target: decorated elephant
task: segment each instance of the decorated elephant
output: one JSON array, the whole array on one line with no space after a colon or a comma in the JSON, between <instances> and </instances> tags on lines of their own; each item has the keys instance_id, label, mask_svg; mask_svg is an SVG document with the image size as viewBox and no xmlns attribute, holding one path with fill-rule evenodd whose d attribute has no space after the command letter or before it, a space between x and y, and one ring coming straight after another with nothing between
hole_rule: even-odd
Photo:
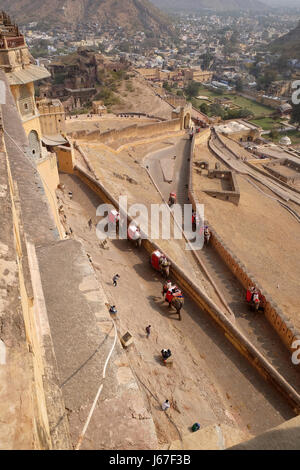
<instances>
[{"instance_id":1,"label":"decorated elephant","mask_svg":"<svg viewBox=\"0 0 300 470\"><path fill-rule=\"evenodd\" d=\"M246 300L250 307L253 311L258 312L261 307L261 295L259 291L254 287L252 287L250 286L247 291L246 296Z\"/></svg>"},{"instance_id":2,"label":"decorated elephant","mask_svg":"<svg viewBox=\"0 0 300 470\"><path fill-rule=\"evenodd\" d=\"M171 263L163 253L158 250L157 250L152 253L149 261L153 268L161 273L165 278L169 277Z\"/></svg>"},{"instance_id":3,"label":"decorated elephant","mask_svg":"<svg viewBox=\"0 0 300 470\"><path fill-rule=\"evenodd\" d=\"M181 310L184 304L184 298L182 297L173 297L173 298L170 304L169 305L170 307L174 307L177 312L178 316L179 316L179 320L181 320Z\"/></svg>"},{"instance_id":4,"label":"decorated elephant","mask_svg":"<svg viewBox=\"0 0 300 470\"><path fill-rule=\"evenodd\" d=\"M134 224L130 224L128 228L128 237L130 241L134 242L136 247L139 248L140 248L142 244L142 240L140 228Z\"/></svg>"},{"instance_id":5,"label":"decorated elephant","mask_svg":"<svg viewBox=\"0 0 300 470\"><path fill-rule=\"evenodd\" d=\"M174 307L177 312L179 316L179 320L181 320L181 310L184 304L184 297L182 292L176 285L169 287L166 293L165 300L169 305L170 308ZM163 292L166 291L168 283L164 285Z\"/></svg>"}]
</instances>

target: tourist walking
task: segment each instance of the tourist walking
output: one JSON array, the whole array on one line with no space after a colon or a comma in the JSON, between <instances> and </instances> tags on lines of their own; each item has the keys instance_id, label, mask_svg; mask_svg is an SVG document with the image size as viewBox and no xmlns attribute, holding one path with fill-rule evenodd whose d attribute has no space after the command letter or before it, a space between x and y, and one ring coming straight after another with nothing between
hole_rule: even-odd
<instances>
[{"instance_id":1,"label":"tourist walking","mask_svg":"<svg viewBox=\"0 0 300 470\"><path fill-rule=\"evenodd\" d=\"M151 331L151 325L148 325L146 328L146 332L147 340L149 338Z\"/></svg>"},{"instance_id":2,"label":"tourist walking","mask_svg":"<svg viewBox=\"0 0 300 470\"><path fill-rule=\"evenodd\" d=\"M117 273L113 278L113 286L116 287L117 286L117 282L120 278L120 277Z\"/></svg>"},{"instance_id":3,"label":"tourist walking","mask_svg":"<svg viewBox=\"0 0 300 470\"><path fill-rule=\"evenodd\" d=\"M114 305L110 307L109 312L111 314L117 314L117 310L115 305Z\"/></svg>"},{"instance_id":4,"label":"tourist walking","mask_svg":"<svg viewBox=\"0 0 300 470\"><path fill-rule=\"evenodd\" d=\"M169 400L165 400L165 401L162 405L162 409L163 411L167 411L170 407L170 403Z\"/></svg>"}]
</instances>

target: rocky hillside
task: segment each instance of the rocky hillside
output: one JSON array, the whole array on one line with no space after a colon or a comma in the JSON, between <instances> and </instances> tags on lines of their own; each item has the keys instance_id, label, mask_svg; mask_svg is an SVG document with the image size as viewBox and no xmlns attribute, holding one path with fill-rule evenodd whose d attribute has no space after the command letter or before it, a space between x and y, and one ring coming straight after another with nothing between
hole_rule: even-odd
<instances>
[{"instance_id":1,"label":"rocky hillside","mask_svg":"<svg viewBox=\"0 0 300 470\"><path fill-rule=\"evenodd\" d=\"M285 57L289 59L296 59L300 60L300 20L298 26L285 35L271 43L270 47L272 51L280 54Z\"/></svg>"},{"instance_id":2,"label":"rocky hillside","mask_svg":"<svg viewBox=\"0 0 300 470\"><path fill-rule=\"evenodd\" d=\"M197 11L205 9L209 10L220 11L251 10L256 11L268 8L263 2L259 0L183 0L151 0L155 5L167 10L188 11Z\"/></svg>"},{"instance_id":3,"label":"rocky hillside","mask_svg":"<svg viewBox=\"0 0 300 470\"><path fill-rule=\"evenodd\" d=\"M158 34L172 31L172 26L167 17L161 12L151 3L147 0L42 0L0 0L0 8L11 14L20 23L26 23L34 21L53 23L75 25L81 23L99 23L100 26L120 26L129 31L141 30L147 32L151 32Z\"/></svg>"}]
</instances>

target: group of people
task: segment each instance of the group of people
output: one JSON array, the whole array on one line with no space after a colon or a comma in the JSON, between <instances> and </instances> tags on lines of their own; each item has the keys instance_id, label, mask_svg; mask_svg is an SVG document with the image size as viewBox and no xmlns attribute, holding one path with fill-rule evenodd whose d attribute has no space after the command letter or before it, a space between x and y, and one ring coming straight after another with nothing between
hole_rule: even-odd
<instances>
[{"instance_id":1,"label":"group of people","mask_svg":"<svg viewBox=\"0 0 300 470\"><path fill-rule=\"evenodd\" d=\"M172 355L172 353L170 349L165 348L161 350L161 354L163 362L167 361ZM170 292L174 293L180 290L178 288L177 286L172 284L172 283L169 279L164 287L172 291ZM170 409L171 405L169 400L167 399L162 403L161 407L164 412L166 412ZM113 286L116 287L118 282L120 278L120 274L115 274L113 277ZM145 329L147 339L149 339L151 332L151 325L147 325ZM198 431L200 429L200 425L199 423L195 423L191 428L192 432ZM110 314L117 314L117 310L115 305L112 305L109 310Z\"/></svg>"},{"instance_id":2,"label":"group of people","mask_svg":"<svg viewBox=\"0 0 300 470\"><path fill-rule=\"evenodd\" d=\"M170 349L162 349L161 352L163 361L165 361L169 358L170 358L172 354Z\"/></svg>"},{"instance_id":3,"label":"group of people","mask_svg":"<svg viewBox=\"0 0 300 470\"><path fill-rule=\"evenodd\" d=\"M113 282L113 286L116 287L117 287L118 280L120 279L120 275L119 274L115 274L117 275L114 275L112 280ZM113 315L116 315L117 314L117 310L115 305L111 305L109 309L109 313Z\"/></svg>"},{"instance_id":4,"label":"group of people","mask_svg":"<svg viewBox=\"0 0 300 470\"><path fill-rule=\"evenodd\" d=\"M172 354L170 349L162 349L161 352L163 361L166 361ZM117 315L117 310L115 305L111 305L109 309L109 313L113 315ZM118 282L120 278L120 274L117 274L113 276L113 286L116 287ZM170 408L170 405L169 400L165 400L165 401L162 405L162 409L165 411ZM150 336L151 332L151 325L149 325L145 328L147 340Z\"/></svg>"}]
</instances>

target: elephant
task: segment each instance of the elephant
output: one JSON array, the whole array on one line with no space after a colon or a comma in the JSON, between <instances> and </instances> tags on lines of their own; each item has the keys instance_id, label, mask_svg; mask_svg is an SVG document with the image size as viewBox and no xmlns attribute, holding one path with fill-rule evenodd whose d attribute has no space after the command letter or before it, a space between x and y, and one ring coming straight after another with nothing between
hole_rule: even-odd
<instances>
[{"instance_id":1,"label":"elephant","mask_svg":"<svg viewBox=\"0 0 300 470\"><path fill-rule=\"evenodd\" d=\"M130 224L128 228L128 239L133 242L135 243L136 248L140 248L142 245L142 238L140 228L134 224Z\"/></svg>"},{"instance_id":2,"label":"elephant","mask_svg":"<svg viewBox=\"0 0 300 470\"><path fill-rule=\"evenodd\" d=\"M168 263L161 264L160 267L160 271L164 277L165 278L169 277L170 271L170 267L171 263L167 262Z\"/></svg>"},{"instance_id":3,"label":"elephant","mask_svg":"<svg viewBox=\"0 0 300 470\"><path fill-rule=\"evenodd\" d=\"M169 307L174 307L176 310L179 317L180 322L181 320L181 310L184 304L184 300L181 296L181 298L177 297L173 297L172 301L169 303Z\"/></svg>"},{"instance_id":4,"label":"elephant","mask_svg":"<svg viewBox=\"0 0 300 470\"><path fill-rule=\"evenodd\" d=\"M260 308L260 304L261 304L259 296L256 292L255 294L254 292L253 297L250 303L251 309L255 311L256 312L258 312Z\"/></svg>"},{"instance_id":5,"label":"elephant","mask_svg":"<svg viewBox=\"0 0 300 470\"><path fill-rule=\"evenodd\" d=\"M170 196L169 201L169 206L173 206L176 202L176 198L174 196Z\"/></svg>"},{"instance_id":6,"label":"elephant","mask_svg":"<svg viewBox=\"0 0 300 470\"><path fill-rule=\"evenodd\" d=\"M206 244L207 245L208 245L211 237L211 234L209 230L207 229L205 229L204 234L204 240Z\"/></svg>"},{"instance_id":7,"label":"elephant","mask_svg":"<svg viewBox=\"0 0 300 470\"><path fill-rule=\"evenodd\" d=\"M142 244L142 240L141 237L136 240L135 241L136 248L141 248Z\"/></svg>"}]
</instances>

